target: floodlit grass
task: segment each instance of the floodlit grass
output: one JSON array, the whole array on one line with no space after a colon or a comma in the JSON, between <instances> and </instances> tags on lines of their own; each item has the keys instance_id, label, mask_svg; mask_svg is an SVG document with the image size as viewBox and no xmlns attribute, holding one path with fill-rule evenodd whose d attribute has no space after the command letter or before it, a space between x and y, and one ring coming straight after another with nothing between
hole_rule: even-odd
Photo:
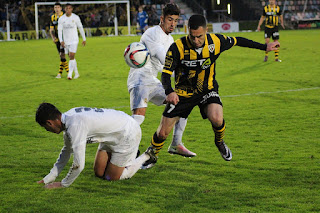
<instances>
[{"instance_id":1,"label":"floodlit grass","mask_svg":"<svg viewBox=\"0 0 320 213\"><path fill-rule=\"evenodd\" d=\"M188 148L198 154L192 159L169 155L166 151L171 138L169 137L156 166L148 171L141 170L130 180L111 182L101 180L95 177L92 168L97 145L87 145L86 168L74 183L68 188L63 189L47 190L35 183L49 172L58 155L63 144L62 135L57 135L47 132L34 121L35 110L42 101L54 103L62 112L77 106L114 108L130 114L129 97L126 85L128 70L122 56L124 48L133 41L138 41L139 37L88 38L86 47L79 46L76 57L81 77L77 80L67 81L65 72L62 79L55 79L58 70L59 60L55 47L50 40L6 42L0 42L0 108L0 136L1 140L0 163L0 212L320 212L320 203L320 64L319 60L320 50L319 30L306 30L302 31L280 31L281 54L282 63L274 63L274 54L269 52L269 62L263 63L264 51L235 47L221 54L217 62L217 78L224 107L224 115L227 126L225 141L233 152L233 160L226 163L221 157L213 143L213 133L209 122L201 119L198 109L194 109L189 118L183 141ZM141 125L143 134L140 150L144 151L159 123L163 108L149 104L145 122ZM264 43L263 32L229 34L229 36L241 36ZM67 173L71 161L57 179L61 180Z\"/></svg>"}]
</instances>

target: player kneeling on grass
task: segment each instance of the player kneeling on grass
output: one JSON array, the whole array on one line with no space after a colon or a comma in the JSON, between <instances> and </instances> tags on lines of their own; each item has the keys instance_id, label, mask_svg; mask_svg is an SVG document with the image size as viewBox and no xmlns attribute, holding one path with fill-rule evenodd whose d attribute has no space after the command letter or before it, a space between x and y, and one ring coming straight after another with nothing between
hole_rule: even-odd
<instances>
[{"instance_id":1,"label":"player kneeling on grass","mask_svg":"<svg viewBox=\"0 0 320 213\"><path fill-rule=\"evenodd\" d=\"M48 175L38 182L39 184L44 183L46 188L53 188L66 187L70 186L79 175L84 168L85 164L85 156L86 144L91 143L99 143L94 165L94 171L96 176L108 180L119 180L131 178L140 168L146 161L152 160L157 161L152 149L149 149L143 154L136 158L141 138L141 130L139 124L130 116L123 112L111 109L90 108L82 107L73 108L65 113L61 113L55 106L49 103L42 103L38 108L36 114L36 121L48 131L58 134L63 131L64 133L64 145L56 162ZM60 182L54 182L57 177L67 163L73 152L73 164L65 178Z\"/></svg>"}]
</instances>

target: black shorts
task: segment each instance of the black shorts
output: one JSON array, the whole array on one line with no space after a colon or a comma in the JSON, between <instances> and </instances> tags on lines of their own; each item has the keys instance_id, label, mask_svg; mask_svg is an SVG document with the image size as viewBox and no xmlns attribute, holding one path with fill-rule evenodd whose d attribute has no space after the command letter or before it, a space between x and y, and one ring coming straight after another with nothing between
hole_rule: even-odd
<instances>
[{"instance_id":1,"label":"black shorts","mask_svg":"<svg viewBox=\"0 0 320 213\"><path fill-rule=\"evenodd\" d=\"M58 41L56 42L55 43L59 54L60 53L65 53L65 51L60 42Z\"/></svg>"},{"instance_id":2,"label":"black shorts","mask_svg":"<svg viewBox=\"0 0 320 213\"><path fill-rule=\"evenodd\" d=\"M271 36L273 40L279 40L279 32L278 27L271 28L265 27L265 38L270 38Z\"/></svg>"},{"instance_id":3,"label":"black shorts","mask_svg":"<svg viewBox=\"0 0 320 213\"><path fill-rule=\"evenodd\" d=\"M204 119L208 118L204 111L205 107L209 104L214 103L218 104L222 106L222 101L221 103L220 97L218 93L218 89L214 90L212 90L200 95L198 94L193 96L189 98L179 97L180 100L177 105L169 104L167 104L163 113L163 116L166 117L172 118L177 116L185 118L187 118L193 109L197 104L200 109L201 114L203 119Z\"/></svg>"}]
</instances>

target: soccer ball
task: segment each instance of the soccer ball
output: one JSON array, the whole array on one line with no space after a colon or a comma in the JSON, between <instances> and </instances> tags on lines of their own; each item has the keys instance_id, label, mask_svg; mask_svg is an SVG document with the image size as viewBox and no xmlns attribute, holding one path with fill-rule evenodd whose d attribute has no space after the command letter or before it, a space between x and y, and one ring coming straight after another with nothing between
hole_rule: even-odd
<instances>
[{"instance_id":1,"label":"soccer ball","mask_svg":"<svg viewBox=\"0 0 320 213\"><path fill-rule=\"evenodd\" d=\"M135 68L140 68L144 66L150 59L150 54L148 50L144 44L140 42L134 42L127 46L127 47L124 52L124 57L126 62L130 67Z\"/></svg>"}]
</instances>

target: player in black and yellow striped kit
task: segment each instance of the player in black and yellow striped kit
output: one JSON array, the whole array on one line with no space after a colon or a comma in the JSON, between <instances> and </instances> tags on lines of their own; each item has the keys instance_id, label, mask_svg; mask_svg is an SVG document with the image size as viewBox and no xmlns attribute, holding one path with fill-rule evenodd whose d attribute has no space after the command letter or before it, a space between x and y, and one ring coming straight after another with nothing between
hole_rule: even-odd
<instances>
[{"instance_id":1,"label":"player in black and yellow striped kit","mask_svg":"<svg viewBox=\"0 0 320 213\"><path fill-rule=\"evenodd\" d=\"M190 34L179 39L172 44L167 53L161 79L166 95L167 104L161 119L160 125L154 134L151 141L151 146L157 155L164 144L165 140L171 131L175 123L180 117L187 118L195 106L199 107L203 119L208 119L212 126L215 136L213 140L224 160L229 161L232 159L232 153L223 140L226 126L224 121L222 103L220 99L218 90L219 86L216 80L216 61L221 53L235 46L248 47L268 51L275 51L278 47L280 42L274 42L267 44L262 44L240 37L229 37L219 34L208 34L205 17L201 15L194 15L190 17L188 25ZM171 75L175 71L175 88L171 88Z\"/></svg>"},{"instance_id":2,"label":"player in black and yellow striped kit","mask_svg":"<svg viewBox=\"0 0 320 213\"><path fill-rule=\"evenodd\" d=\"M61 45L58 38L58 19L63 15L61 3L55 3L54 8L55 13L51 16L50 23L50 34L52 39L56 46L60 56L60 61L59 72L56 78L61 78L61 77L63 70L64 68L68 74L69 71L68 62L66 61L65 52L64 48Z\"/></svg>"},{"instance_id":3,"label":"player in black and yellow striped kit","mask_svg":"<svg viewBox=\"0 0 320 213\"><path fill-rule=\"evenodd\" d=\"M257 30L260 31L260 27L264 21L265 19L265 43L269 43L271 36L274 41L278 41L279 39L279 28L278 30L279 20L283 29L285 29L284 24L282 12L281 8L275 4L275 0L269 0L269 5L266 5L263 10L263 14L260 19L258 25ZM282 62L279 58L279 50L278 50L276 51L275 52L275 61L278 62ZM265 56L264 61L266 62L268 59L268 52L265 52Z\"/></svg>"}]
</instances>

